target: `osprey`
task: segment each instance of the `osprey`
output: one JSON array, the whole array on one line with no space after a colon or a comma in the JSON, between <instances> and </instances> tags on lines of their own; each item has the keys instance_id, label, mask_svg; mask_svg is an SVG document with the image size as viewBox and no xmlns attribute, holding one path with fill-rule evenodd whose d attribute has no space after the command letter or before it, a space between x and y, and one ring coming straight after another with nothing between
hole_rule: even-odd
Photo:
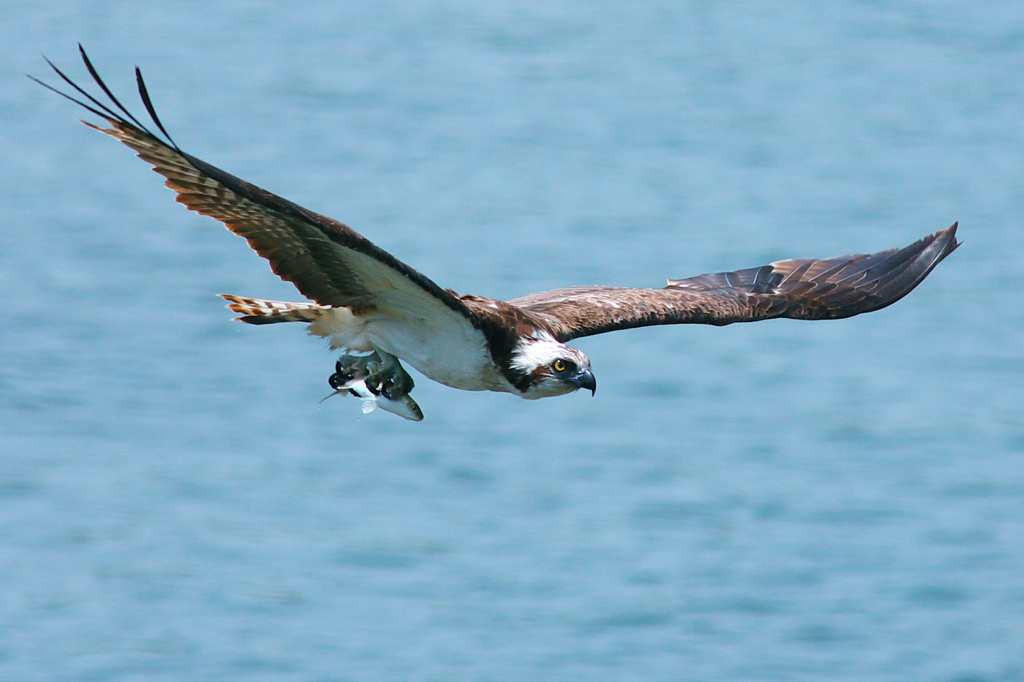
<instances>
[{"instance_id":1,"label":"osprey","mask_svg":"<svg viewBox=\"0 0 1024 682\"><path fill-rule=\"evenodd\" d=\"M306 322L312 334L328 339L332 349L343 351L329 380L336 393L360 396L365 412L378 406L412 420L422 420L422 413L410 394L414 382L400 362L404 361L429 378L459 390L507 392L530 400L567 394L582 388L595 392L596 383L588 357L566 342L585 336L642 326L687 323L719 325L776 318L837 319L881 309L910 293L958 244L955 224L901 249L820 259L792 259L741 270L671 280L661 289L583 286L553 290L504 301L446 290L341 222L316 213L236 177L182 150L167 132L156 113L138 66L135 70L139 94L157 133L141 122L112 94L79 44L83 64L107 100L89 94L47 59L47 63L77 96L33 79L108 122L109 129L86 124L123 142L154 167L186 207L219 220L265 258L279 277L292 283L311 302L289 303L222 294L242 322L256 325L283 322Z\"/></svg>"}]
</instances>

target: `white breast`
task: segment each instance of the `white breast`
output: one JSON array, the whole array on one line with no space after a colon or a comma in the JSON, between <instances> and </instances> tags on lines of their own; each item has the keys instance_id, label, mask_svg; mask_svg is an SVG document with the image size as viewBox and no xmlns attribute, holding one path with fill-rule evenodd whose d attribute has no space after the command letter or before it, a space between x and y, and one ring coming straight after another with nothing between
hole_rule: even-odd
<instances>
[{"instance_id":1,"label":"white breast","mask_svg":"<svg viewBox=\"0 0 1024 682\"><path fill-rule=\"evenodd\" d=\"M346 308L330 308L310 326L310 333L329 339L332 349L346 349L354 351L370 351L378 348L399 358L429 378L445 385L462 390L519 393L502 375L491 358L484 335L456 312L437 304L416 311L415 315L403 310L400 318L393 310L388 314L355 315Z\"/></svg>"},{"instance_id":2,"label":"white breast","mask_svg":"<svg viewBox=\"0 0 1024 682\"><path fill-rule=\"evenodd\" d=\"M445 385L463 390L480 391L517 392L496 367L489 353L484 335L459 316L459 320L452 320L447 324L431 324L437 320L422 320L421 324L413 325L389 319L374 320L367 323L368 335L377 347L400 358L428 377Z\"/></svg>"}]
</instances>

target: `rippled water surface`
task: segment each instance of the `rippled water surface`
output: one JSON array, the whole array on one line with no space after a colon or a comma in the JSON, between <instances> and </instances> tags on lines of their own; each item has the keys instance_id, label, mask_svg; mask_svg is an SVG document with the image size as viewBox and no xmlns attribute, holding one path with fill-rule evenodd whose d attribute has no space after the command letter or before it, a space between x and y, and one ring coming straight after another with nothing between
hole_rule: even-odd
<instances>
[{"instance_id":1,"label":"rippled water surface","mask_svg":"<svg viewBox=\"0 0 1024 682\"><path fill-rule=\"evenodd\" d=\"M1024 679L1024 311L1022 266L1024 13L1017 2L648 2L127 3L47 0L0 7L0 287L0 678L7 680L869 680L1004 681ZM83 41L114 89L131 99L133 65L142 65L165 123L187 151L346 223L449 288L503 298L580 283L659 286L666 279L787 259L900 247L960 219L963 246L905 301L875 314L827 323L780 321L723 328L664 328L615 333L578 342L593 360L600 391L531 403L505 395L458 392L421 379L415 392L428 418L418 425L338 399L321 404L334 359L296 326L254 328L232 323L216 292L291 299L295 293L240 241L209 219L188 213L130 151L74 122L85 114L22 76L48 76L41 52L83 77L74 44Z\"/></svg>"}]
</instances>

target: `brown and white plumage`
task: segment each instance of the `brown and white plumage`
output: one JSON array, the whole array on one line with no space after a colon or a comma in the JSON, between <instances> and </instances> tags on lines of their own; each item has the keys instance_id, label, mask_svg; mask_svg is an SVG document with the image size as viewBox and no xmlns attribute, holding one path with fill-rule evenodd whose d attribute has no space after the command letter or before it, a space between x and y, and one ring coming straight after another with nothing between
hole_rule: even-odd
<instances>
[{"instance_id":1,"label":"brown and white plumage","mask_svg":"<svg viewBox=\"0 0 1024 682\"><path fill-rule=\"evenodd\" d=\"M844 318L886 307L906 295L922 281L936 265L957 247L955 225L928 236L902 249L891 249L871 254L857 254L824 259L793 259L733 272L706 274L679 280L670 280L665 288L655 290L609 287L574 287L528 295L510 302L546 320L560 341L622 329L661 324L695 323L719 325L779 318L814 320Z\"/></svg>"},{"instance_id":2,"label":"brown and white plumage","mask_svg":"<svg viewBox=\"0 0 1024 682\"><path fill-rule=\"evenodd\" d=\"M597 286L575 287L533 294L506 302L446 290L339 221L311 211L223 171L181 150L167 133L156 114L141 75L136 67L139 94L160 136L134 117L108 89L80 46L81 59L108 102L92 96L51 63L55 72L78 94L73 95L41 83L105 120L110 128L93 127L125 143L159 172L184 206L214 218L247 241L279 277L294 284L312 303L288 303L225 295L230 308L251 324L297 321L309 323L311 332L330 339L332 347L373 355L372 361L344 355L331 384L368 399L402 401L419 411L407 394L412 385L397 361L404 360L434 380L456 388L507 392L533 399L596 387L587 356L564 343L572 339L616 330L653 325L691 323L719 325L784 317L799 319L836 319L880 309L907 295L956 247L956 224L901 249L824 259L787 260L756 268L671 280L661 290Z\"/></svg>"}]
</instances>

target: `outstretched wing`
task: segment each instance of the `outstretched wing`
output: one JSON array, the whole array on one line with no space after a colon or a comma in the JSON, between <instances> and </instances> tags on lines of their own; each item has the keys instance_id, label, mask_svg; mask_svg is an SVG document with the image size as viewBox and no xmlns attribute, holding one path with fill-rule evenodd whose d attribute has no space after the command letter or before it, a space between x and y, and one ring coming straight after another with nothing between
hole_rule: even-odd
<instances>
[{"instance_id":1,"label":"outstretched wing","mask_svg":"<svg viewBox=\"0 0 1024 682\"><path fill-rule=\"evenodd\" d=\"M706 274L686 279L671 280L663 290L607 287L573 287L534 294L508 302L545 321L560 341L622 329L665 324L693 323L719 325L784 317L810 320L843 318L884 308L900 299L916 287L936 265L960 245L955 238L957 223L904 248L824 259L792 259L734 272Z\"/></svg>"},{"instance_id":2,"label":"outstretched wing","mask_svg":"<svg viewBox=\"0 0 1024 682\"><path fill-rule=\"evenodd\" d=\"M88 71L107 99L105 103L75 83L50 61L50 66L78 95L72 95L33 79L107 121L112 127L105 129L90 125L131 147L167 179L166 185L176 192L178 201L193 210L221 221L229 230L246 239L252 248L269 262L276 275L294 284L304 296L322 305L353 307L366 310L375 308L396 319L414 321L430 316L436 321L447 320L479 329L484 322L451 291L445 290L419 272L389 254L341 222L306 209L236 177L181 150L165 130L156 113L138 67L135 74L141 98L162 139L132 115L110 91L79 44L80 53Z\"/></svg>"}]
</instances>

